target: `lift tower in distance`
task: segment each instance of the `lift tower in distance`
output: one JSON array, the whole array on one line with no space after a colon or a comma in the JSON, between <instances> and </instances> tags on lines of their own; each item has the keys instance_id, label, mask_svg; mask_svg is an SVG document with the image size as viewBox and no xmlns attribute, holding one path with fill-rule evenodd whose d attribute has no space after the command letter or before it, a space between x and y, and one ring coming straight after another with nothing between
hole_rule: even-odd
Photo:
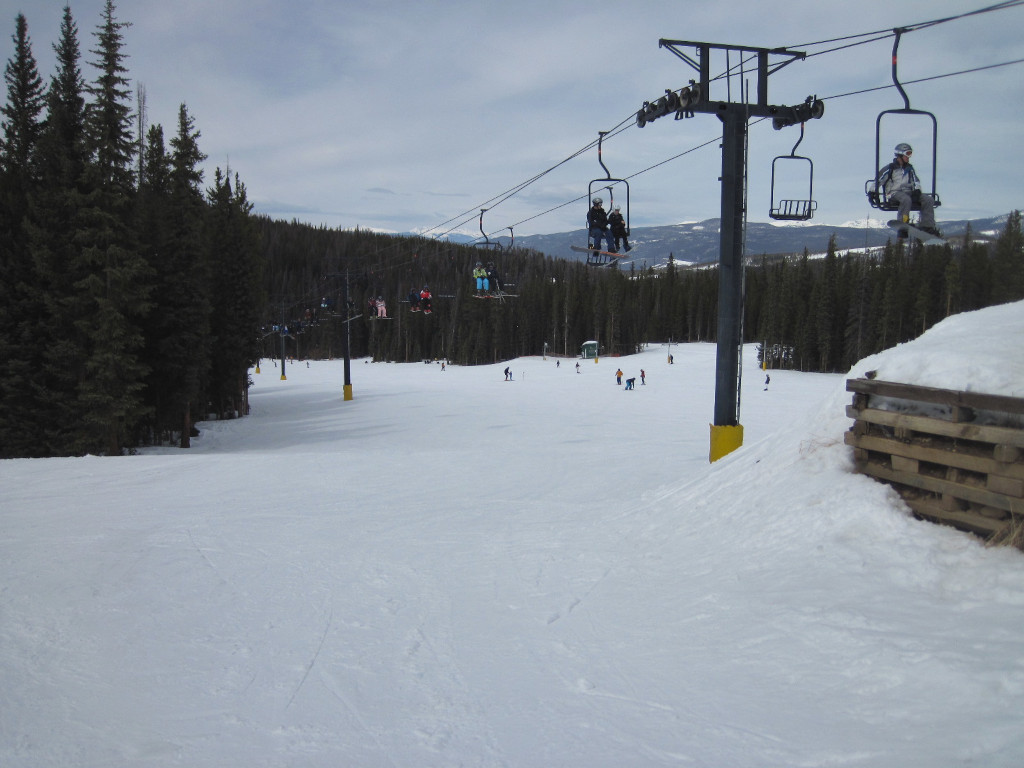
<instances>
[{"instance_id":1,"label":"lift tower in distance","mask_svg":"<svg viewBox=\"0 0 1024 768\"><path fill-rule=\"evenodd\" d=\"M721 193L721 208L715 410L711 430L710 461L714 462L742 445L743 433L739 420L743 305L743 255L746 214L746 149L749 117L772 118L775 130L823 116L824 104L812 96L797 106L772 105L768 104L768 77L784 66L807 57L805 53L779 48L772 49L661 39L658 47L665 48L698 71L698 78L677 91L666 90L665 95L652 102L646 102L637 113L637 124L641 127L660 117L674 113L676 120L692 117L697 113L716 114L723 123ZM724 57L724 74L711 78L712 51ZM756 93L754 101L744 92L747 76L756 77ZM712 84L727 91L724 99L711 99ZM738 78L735 100L731 83Z\"/></svg>"}]
</instances>

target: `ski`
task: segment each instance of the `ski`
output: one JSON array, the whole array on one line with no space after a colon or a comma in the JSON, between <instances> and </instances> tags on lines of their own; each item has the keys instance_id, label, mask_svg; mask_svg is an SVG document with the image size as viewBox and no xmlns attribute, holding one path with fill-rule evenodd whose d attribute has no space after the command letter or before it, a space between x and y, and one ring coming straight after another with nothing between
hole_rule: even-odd
<instances>
[{"instance_id":1,"label":"ski","mask_svg":"<svg viewBox=\"0 0 1024 768\"><path fill-rule=\"evenodd\" d=\"M487 294L473 294L472 298L481 299L492 299L503 300L506 298L517 298L518 294L510 294L502 292L497 293Z\"/></svg>"}]
</instances>

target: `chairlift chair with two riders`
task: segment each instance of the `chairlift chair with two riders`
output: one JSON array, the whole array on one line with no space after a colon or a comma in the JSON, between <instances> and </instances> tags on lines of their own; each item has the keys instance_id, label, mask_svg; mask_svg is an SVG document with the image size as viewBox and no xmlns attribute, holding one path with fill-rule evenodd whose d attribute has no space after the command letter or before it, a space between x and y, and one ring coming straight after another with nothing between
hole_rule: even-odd
<instances>
[{"instance_id":1,"label":"chairlift chair with two riders","mask_svg":"<svg viewBox=\"0 0 1024 768\"><path fill-rule=\"evenodd\" d=\"M600 131L598 142L598 161L605 173L605 178L591 180L588 187L588 211L593 205L595 194L595 185L598 190L607 189L609 194L609 201L608 212L614 211L614 186L621 184L625 191L624 217L627 236L630 231L630 191L627 179L613 178L603 160L602 146L604 137L608 132ZM572 250L587 253L586 263L590 266L603 267L615 262L622 257L618 254L607 251L602 251L592 247L571 246ZM589 241L588 231L588 246L592 245Z\"/></svg>"},{"instance_id":2,"label":"chairlift chair with two riders","mask_svg":"<svg viewBox=\"0 0 1024 768\"><path fill-rule=\"evenodd\" d=\"M479 226L481 234L484 238L484 242L475 242L474 246L500 253L505 248L502 244L495 241L491 241L483 228L483 214L489 209L483 208L480 213L479 222ZM517 295L507 293L504 289L505 283L501 282L496 290L492 290L486 294L480 294L474 295L474 298L480 298L497 299L502 302L507 298L516 298ZM514 231L512 227L508 227L510 234L510 242L508 248L511 249L514 243Z\"/></svg>"},{"instance_id":3,"label":"chairlift chair with two riders","mask_svg":"<svg viewBox=\"0 0 1024 768\"><path fill-rule=\"evenodd\" d=\"M900 205L898 200L888 197L883 186L878 184L879 175L883 169L882 152L882 124L885 117L890 115L905 116L923 116L930 125L931 139L931 179L930 194L935 208L941 204L936 185L937 175L937 119L933 113L923 110L911 108L909 98L898 78L898 49L904 29L897 28L893 30L895 37L892 52L892 79L904 102L904 107L884 110L876 117L875 148L875 161L872 178L865 183L865 191L870 205L878 210L894 212L899 210ZM911 205L911 211L921 212L920 198L916 195Z\"/></svg>"}]
</instances>

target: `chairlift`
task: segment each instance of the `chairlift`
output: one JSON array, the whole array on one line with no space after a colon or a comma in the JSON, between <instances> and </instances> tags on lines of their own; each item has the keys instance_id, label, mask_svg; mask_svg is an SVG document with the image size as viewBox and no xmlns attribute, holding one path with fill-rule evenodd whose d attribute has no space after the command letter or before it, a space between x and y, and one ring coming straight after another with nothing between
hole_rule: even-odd
<instances>
[{"instance_id":1,"label":"chairlift","mask_svg":"<svg viewBox=\"0 0 1024 768\"><path fill-rule=\"evenodd\" d=\"M489 209L482 208L480 212L479 221L479 226L481 234L484 238L484 242L475 242L474 246L483 248L487 248L501 250L503 246L499 243L494 241L490 241L487 235L484 231L482 222L483 220L483 214Z\"/></svg>"},{"instance_id":2,"label":"chairlift","mask_svg":"<svg viewBox=\"0 0 1024 768\"><path fill-rule=\"evenodd\" d=\"M881 125L885 115L918 115L926 117L930 121L932 136L931 188L930 192L936 208L941 204L936 188L937 170L937 119L933 113L923 110L911 108L909 98L898 77L898 49L904 29L898 28L893 30L895 36L892 53L892 79L904 102L904 107L883 110L876 119L875 150L875 162L872 178L865 183L865 191L871 206L879 210L894 211L899 210L899 201L888 199L884 188L879 187L877 180L882 167L882 148ZM916 201L910 206L912 211L921 211L920 203Z\"/></svg>"},{"instance_id":3,"label":"chairlift","mask_svg":"<svg viewBox=\"0 0 1024 768\"><path fill-rule=\"evenodd\" d=\"M609 198L608 209L609 215L614 209L614 193L613 186L621 184L625 191L624 217L627 235L630 231L630 194L629 185L627 179L613 178L603 160L603 153L602 146L604 137L608 132L600 131L598 143L598 161L605 173L605 178L591 180L588 187L588 211L593 205L595 186L599 189L607 189ZM606 266L616 260L615 256L588 248L586 264L590 266ZM589 244L589 231L588 234L588 246Z\"/></svg>"},{"instance_id":4,"label":"chairlift","mask_svg":"<svg viewBox=\"0 0 1024 768\"><path fill-rule=\"evenodd\" d=\"M813 199L813 163L810 158L796 154L797 149L804 137L805 123L800 122L800 136L789 155L778 156L773 160L771 178L771 201L769 213L770 218L777 220L796 221L806 221L811 219L818 205ZM806 199L781 199L776 202L776 171L779 161L787 162L794 161L800 164L807 162L808 186L808 194Z\"/></svg>"}]
</instances>

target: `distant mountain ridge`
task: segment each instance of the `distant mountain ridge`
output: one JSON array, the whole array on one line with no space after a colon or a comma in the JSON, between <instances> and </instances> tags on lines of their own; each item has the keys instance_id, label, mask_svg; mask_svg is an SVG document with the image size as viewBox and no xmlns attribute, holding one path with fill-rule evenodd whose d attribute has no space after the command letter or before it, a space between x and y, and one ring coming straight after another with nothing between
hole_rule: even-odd
<instances>
[{"instance_id":1,"label":"distant mountain ridge","mask_svg":"<svg viewBox=\"0 0 1024 768\"><path fill-rule=\"evenodd\" d=\"M811 224L781 226L762 222L747 222L745 255L803 253L805 249L811 254L826 252L830 237L835 236L837 248L842 251L883 247L888 240L895 240L895 232L883 223L871 221L866 223L835 226ZM699 222L653 227L633 228L630 240L633 250L628 254L633 262L646 261L646 267L667 262L670 252L676 261L698 264L718 262L720 247L720 219L714 218ZM517 237L515 241L516 246L528 247L554 257L570 259L584 259L586 255L572 252L569 246L585 244L585 233L582 229L575 232ZM973 240L992 239L1002 232L1008 217L1004 215L980 219L937 222L944 237L954 241L964 236L969 224Z\"/></svg>"},{"instance_id":2,"label":"distant mountain ridge","mask_svg":"<svg viewBox=\"0 0 1024 768\"><path fill-rule=\"evenodd\" d=\"M888 240L895 240L895 233L881 221L869 221L838 226L808 223L796 225L780 225L761 222L748 222L745 253L749 257L776 254L825 253L830 237L835 236L837 248L842 251L883 247ZM633 264L653 267L667 262L671 253L676 261L697 264L716 263L719 257L720 239L720 219L652 227L633 227L630 239L633 249L628 256ZM574 260L584 260L587 255L573 252L570 245L585 245L585 230L571 232L515 237L515 246L532 249L553 257ZM1008 217L1005 213L999 216L969 220L938 221L939 227L945 237L954 241L964 236L969 224L974 240L992 239L1002 232ZM455 242L473 242L480 239L467 236L450 237ZM507 246L510 238L500 237L493 240Z\"/></svg>"}]
</instances>

